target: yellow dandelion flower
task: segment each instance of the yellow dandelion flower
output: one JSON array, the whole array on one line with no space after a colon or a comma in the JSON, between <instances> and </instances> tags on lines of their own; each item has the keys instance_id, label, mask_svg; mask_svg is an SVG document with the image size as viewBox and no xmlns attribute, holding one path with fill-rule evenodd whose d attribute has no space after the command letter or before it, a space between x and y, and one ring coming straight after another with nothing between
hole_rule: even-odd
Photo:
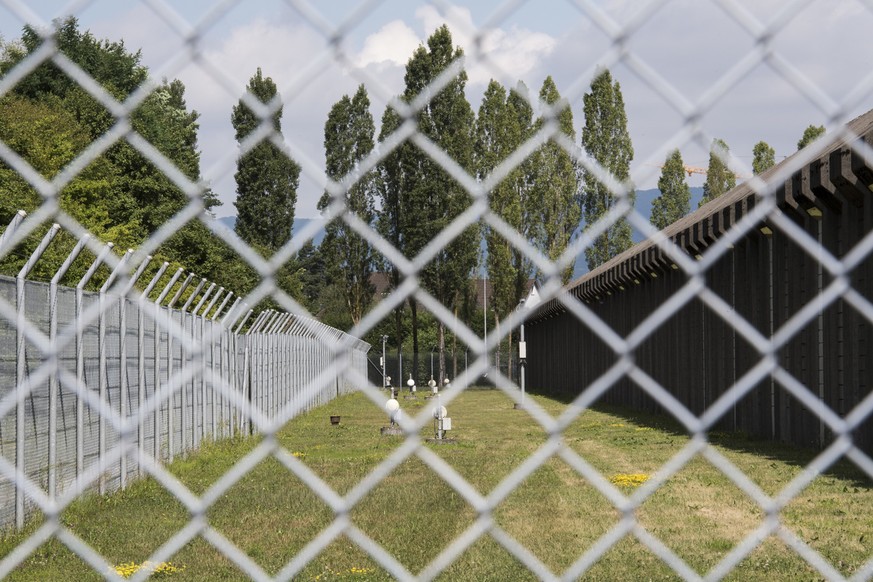
<instances>
[{"instance_id":1,"label":"yellow dandelion flower","mask_svg":"<svg viewBox=\"0 0 873 582\"><path fill-rule=\"evenodd\" d=\"M162 577L166 577L184 570L184 567L175 565L168 562L163 562L156 564L147 561L140 564L133 562L119 564L113 567L114 571L122 578L129 578L142 569L151 572L153 576L158 578Z\"/></svg>"},{"instance_id":2,"label":"yellow dandelion flower","mask_svg":"<svg viewBox=\"0 0 873 582\"><path fill-rule=\"evenodd\" d=\"M621 487L636 487L641 485L649 479L649 475L637 473L639 474L616 474L609 478L610 482Z\"/></svg>"}]
</instances>

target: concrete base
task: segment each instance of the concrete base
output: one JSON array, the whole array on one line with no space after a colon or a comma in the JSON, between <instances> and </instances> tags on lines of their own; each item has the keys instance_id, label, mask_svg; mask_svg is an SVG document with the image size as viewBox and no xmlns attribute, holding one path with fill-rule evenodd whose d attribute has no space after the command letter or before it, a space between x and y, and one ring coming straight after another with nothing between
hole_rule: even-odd
<instances>
[{"instance_id":1,"label":"concrete base","mask_svg":"<svg viewBox=\"0 0 873 582\"><path fill-rule=\"evenodd\" d=\"M524 405L519 403L515 403L513 407L514 409L519 410L524 408Z\"/></svg>"},{"instance_id":2,"label":"concrete base","mask_svg":"<svg viewBox=\"0 0 873 582\"><path fill-rule=\"evenodd\" d=\"M448 445L457 444L457 439L449 438L438 439L434 438L428 438L425 443L431 444L444 445Z\"/></svg>"},{"instance_id":3,"label":"concrete base","mask_svg":"<svg viewBox=\"0 0 873 582\"><path fill-rule=\"evenodd\" d=\"M416 400L419 398L415 395L407 395L403 397L406 400Z\"/></svg>"},{"instance_id":4,"label":"concrete base","mask_svg":"<svg viewBox=\"0 0 873 582\"><path fill-rule=\"evenodd\" d=\"M393 427L387 426L385 427L381 427L380 432L381 436L403 436L404 434L403 430L398 427Z\"/></svg>"}]
</instances>

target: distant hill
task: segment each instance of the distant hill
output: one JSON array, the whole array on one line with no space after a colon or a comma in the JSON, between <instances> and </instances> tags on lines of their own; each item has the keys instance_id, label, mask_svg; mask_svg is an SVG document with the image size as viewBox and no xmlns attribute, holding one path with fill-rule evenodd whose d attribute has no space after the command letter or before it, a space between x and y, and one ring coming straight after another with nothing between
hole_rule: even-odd
<instances>
[{"instance_id":1,"label":"distant hill","mask_svg":"<svg viewBox=\"0 0 873 582\"><path fill-rule=\"evenodd\" d=\"M638 190L636 196L635 209L646 218L650 218L653 200L660 195L660 191L656 189ZM311 222L324 222L319 218L295 218L292 233L298 233ZM573 278L578 277L588 272L587 264L583 253L576 259ZM691 211L696 210L703 195L702 187L691 187L691 202L690 207ZM227 216L216 220L232 230L235 226L237 216ZM314 242L317 246L322 242L325 232L323 227L314 238ZM641 242L644 238L642 234L634 229L633 238L635 243ZM479 276L484 276L484 269L482 269ZM485 246L483 241L481 246L484 253Z\"/></svg>"}]
</instances>

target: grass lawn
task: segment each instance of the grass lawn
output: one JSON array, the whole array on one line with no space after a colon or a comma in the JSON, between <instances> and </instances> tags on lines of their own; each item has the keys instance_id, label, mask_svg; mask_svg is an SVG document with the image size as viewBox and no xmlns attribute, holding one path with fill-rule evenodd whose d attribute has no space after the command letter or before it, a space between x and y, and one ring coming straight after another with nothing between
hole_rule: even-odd
<instances>
[{"instance_id":1,"label":"grass lawn","mask_svg":"<svg viewBox=\"0 0 873 582\"><path fill-rule=\"evenodd\" d=\"M640 524L703 575L764 520L763 511L709 461L698 455L645 501L636 514ZM332 510L277 460L269 456L220 497L207 513L208 522L273 576L334 519ZM563 572L620 519L619 511L560 457L552 457L517 487L493 513L494 521L557 574ZM476 519L475 511L415 454L402 462L352 509L350 521L396 557L410 571L417 574ZM296 418L279 433L278 441L343 496L404 441L401 437L380 437L379 427L386 424L384 413L358 393ZM485 496L547 440L546 433L526 412L512 409L512 402L498 390L469 390L449 405L457 445L428 446ZM815 480L781 512L781 521L846 577L873 558L873 482L849 464L841 464ZM131 484L127 490L101 498L93 494L77 502L62 515L65 525L114 564L141 562L191 519L185 507L152 478ZM651 475L689 441L667 418L604 408L584 412L564 433L564 443L610 479L622 475ZM712 435L713 448L745 472L767 494L776 495L815 453L729 435ZM671 580L679 577L632 534L618 541L582 578L588 580ZM440 580L537 580L535 576L486 533L441 574ZM349 539L341 535L313 560L294 580L391 580L391 576ZM201 494L261 440L254 438L210 444L195 456L173 462L168 469L195 494ZM726 577L733 580L769 580L821 579L820 575L778 538L770 536ZM39 547L11 576L10 580L95 580L103 578L55 538ZM184 570L167 576L173 580L244 580L248 577L202 537L195 537L171 561ZM23 534L9 534L0 541L0 558L39 526L35 520ZM534 396L537 404L556 417L566 404ZM431 402L400 399L401 405L412 415ZM629 482L617 487L630 496L637 486ZM341 414L341 425L330 426L328 415Z\"/></svg>"}]
</instances>

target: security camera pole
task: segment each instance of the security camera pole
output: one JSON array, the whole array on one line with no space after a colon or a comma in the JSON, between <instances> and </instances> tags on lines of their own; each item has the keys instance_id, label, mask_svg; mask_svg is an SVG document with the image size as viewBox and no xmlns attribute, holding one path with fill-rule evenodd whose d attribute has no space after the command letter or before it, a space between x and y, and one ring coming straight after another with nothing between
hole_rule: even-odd
<instances>
[{"instance_id":1,"label":"security camera pole","mask_svg":"<svg viewBox=\"0 0 873 582\"><path fill-rule=\"evenodd\" d=\"M387 335L382 335L382 374L383 378L382 385L383 389L386 389L387 385L386 376L386 363L387 365L386 356L386 344L388 337Z\"/></svg>"}]
</instances>

